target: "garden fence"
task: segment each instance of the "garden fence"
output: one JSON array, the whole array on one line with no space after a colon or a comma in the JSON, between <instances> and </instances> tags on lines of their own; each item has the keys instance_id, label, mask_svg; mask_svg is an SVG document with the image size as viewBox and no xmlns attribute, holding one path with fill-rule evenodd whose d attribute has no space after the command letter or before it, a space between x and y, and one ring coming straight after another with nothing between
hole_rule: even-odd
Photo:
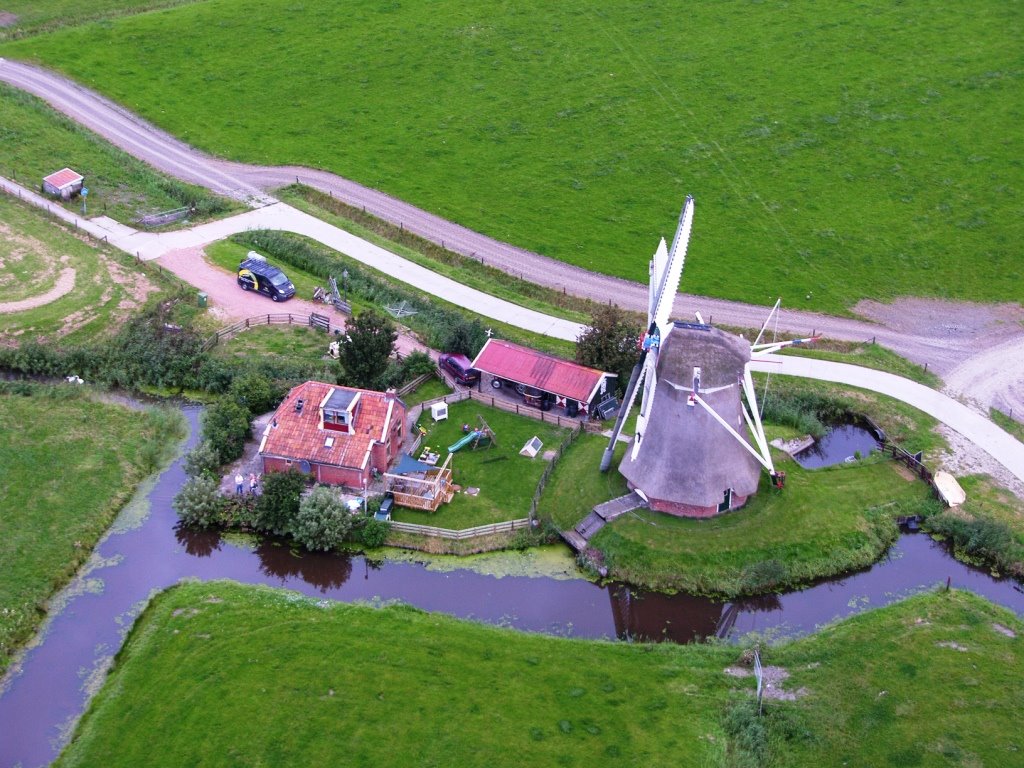
<instances>
[{"instance_id":1,"label":"garden fence","mask_svg":"<svg viewBox=\"0 0 1024 768\"><path fill-rule=\"evenodd\" d=\"M245 330L255 326L277 324L300 325L318 328L327 332L329 325L329 317L315 314L305 315L286 313L277 313L256 316L245 319L219 330L203 343L202 350L207 351L217 345L220 341L232 338L239 333Z\"/></svg>"},{"instance_id":2,"label":"garden fence","mask_svg":"<svg viewBox=\"0 0 1024 768\"><path fill-rule=\"evenodd\" d=\"M531 523L530 518L524 518L504 522L484 525L466 529L456 530L408 523L390 522L391 530L407 533L456 540L463 540L500 533L509 532L530 527Z\"/></svg>"}]
</instances>

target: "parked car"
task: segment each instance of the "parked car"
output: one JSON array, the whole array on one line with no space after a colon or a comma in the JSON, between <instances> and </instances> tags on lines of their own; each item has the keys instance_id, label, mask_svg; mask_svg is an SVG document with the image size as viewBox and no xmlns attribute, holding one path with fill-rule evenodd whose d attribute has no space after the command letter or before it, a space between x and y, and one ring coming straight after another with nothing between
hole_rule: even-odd
<instances>
[{"instance_id":1,"label":"parked car","mask_svg":"<svg viewBox=\"0 0 1024 768\"><path fill-rule=\"evenodd\" d=\"M295 287L282 270L268 263L264 257L254 251L250 251L247 256L239 265L237 275L237 282L244 291L256 291L268 296L275 302L285 301L295 295Z\"/></svg>"},{"instance_id":2,"label":"parked car","mask_svg":"<svg viewBox=\"0 0 1024 768\"><path fill-rule=\"evenodd\" d=\"M465 355L457 354L446 354L439 355L438 365L447 372L459 383L468 386L473 386L480 380L480 373L477 369L473 368L471 362Z\"/></svg>"}]
</instances>

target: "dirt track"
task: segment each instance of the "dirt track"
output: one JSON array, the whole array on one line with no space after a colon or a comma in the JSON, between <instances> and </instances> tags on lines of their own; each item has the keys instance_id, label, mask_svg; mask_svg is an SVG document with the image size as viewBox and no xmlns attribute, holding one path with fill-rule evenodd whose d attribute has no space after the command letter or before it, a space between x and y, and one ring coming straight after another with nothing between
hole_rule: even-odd
<instances>
[{"instance_id":1,"label":"dirt track","mask_svg":"<svg viewBox=\"0 0 1024 768\"><path fill-rule=\"evenodd\" d=\"M641 311L647 306L646 286L577 268L481 235L389 196L327 172L296 167L251 166L215 159L194 149L93 92L58 75L22 63L0 60L0 79L35 94L71 118L93 130L117 146L170 175L259 206L273 200L265 192L298 180L427 238L533 282L603 302L613 298L620 305ZM890 305L862 301L855 309L864 321L783 309L779 329L805 335L815 331L836 339L853 340L875 339L882 345L949 378L950 390L1024 416L1024 354L1006 355L1006 351L1024 350L1024 309L1018 304L993 306L907 298ZM677 317L691 317L695 309L717 324L759 328L768 310L763 307L680 293L674 307Z\"/></svg>"},{"instance_id":2,"label":"dirt track","mask_svg":"<svg viewBox=\"0 0 1024 768\"><path fill-rule=\"evenodd\" d=\"M200 285L209 298L212 313L226 325L236 321L268 313L290 313L298 315L320 314L330 316L332 328L345 329L345 316L326 305L297 298L293 298L284 303L276 303L266 296L241 290L233 275L207 263L202 246L172 251L161 257L159 264L193 285ZM400 334L396 343L397 351L403 355L416 350L430 352L426 347L409 334Z\"/></svg>"}]
</instances>

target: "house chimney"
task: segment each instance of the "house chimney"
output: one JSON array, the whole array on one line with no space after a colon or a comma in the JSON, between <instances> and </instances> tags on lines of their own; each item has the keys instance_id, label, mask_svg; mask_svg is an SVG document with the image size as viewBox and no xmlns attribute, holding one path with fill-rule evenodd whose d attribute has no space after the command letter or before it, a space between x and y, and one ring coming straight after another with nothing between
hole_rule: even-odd
<instances>
[{"instance_id":1,"label":"house chimney","mask_svg":"<svg viewBox=\"0 0 1024 768\"><path fill-rule=\"evenodd\" d=\"M300 398L296 401L295 408L296 413L301 413L303 409L304 405L304 399Z\"/></svg>"},{"instance_id":2,"label":"house chimney","mask_svg":"<svg viewBox=\"0 0 1024 768\"><path fill-rule=\"evenodd\" d=\"M391 401L396 399L397 393L396 389L392 388L388 388L384 393L385 397L385 401Z\"/></svg>"}]
</instances>

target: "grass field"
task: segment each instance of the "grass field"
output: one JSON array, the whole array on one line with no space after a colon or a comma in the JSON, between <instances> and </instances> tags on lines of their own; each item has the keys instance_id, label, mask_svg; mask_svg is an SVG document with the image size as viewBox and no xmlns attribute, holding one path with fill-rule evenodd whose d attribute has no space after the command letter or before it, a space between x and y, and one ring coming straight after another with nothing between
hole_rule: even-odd
<instances>
[{"instance_id":1,"label":"grass field","mask_svg":"<svg viewBox=\"0 0 1024 768\"><path fill-rule=\"evenodd\" d=\"M106 333L147 302L177 284L176 280L145 264L137 264L119 250L86 242L36 209L6 195L0 195L0 302L23 300L42 295L55 286L59 276L67 270L74 270L72 291L38 307L0 314L0 344L14 344L26 339L51 340L60 337L69 342L90 340Z\"/></svg>"},{"instance_id":2,"label":"grass field","mask_svg":"<svg viewBox=\"0 0 1024 768\"><path fill-rule=\"evenodd\" d=\"M439 464L447 455L447 448L463 437L462 426L465 422L475 428L478 424L477 416L482 416L496 435L497 444L490 448L462 449L455 453L452 461L453 481L463 487L477 487L481 491L476 497L458 493L450 504L443 505L434 513L396 507L393 520L457 529L527 517L534 492L546 465L541 454L532 459L519 455L520 448L533 436L539 437L544 445L543 450L554 450L566 436L568 431L540 421L485 406L478 402L468 400L449 405L449 419L433 424L428 410L418 422L428 431L421 444L421 449L429 446L441 456Z\"/></svg>"},{"instance_id":3,"label":"grass field","mask_svg":"<svg viewBox=\"0 0 1024 768\"><path fill-rule=\"evenodd\" d=\"M6 667L14 650L37 629L50 595L67 581L85 559L138 482L160 462L182 430L181 418L173 412L155 411L140 412L97 402L84 393L66 387L31 387L32 396L0 394L0 530L0 672Z\"/></svg>"},{"instance_id":4,"label":"grass field","mask_svg":"<svg viewBox=\"0 0 1024 768\"><path fill-rule=\"evenodd\" d=\"M88 216L106 215L130 226L142 215L193 205L200 211L190 223L241 208L240 203L216 196L200 188L165 177L51 109L39 99L0 83L0 142L4 150L0 163L0 174L17 181L32 190L38 190L45 176L68 165L83 174L88 188ZM76 199L63 204L66 209L81 213L81 199ZM167 228L184 226L181 222Z\"/></svg>"},{"instance_id":5,"label":"grass field","mask_svg":"<svg viewBox=\"0 0 1024 768\"><path fill-rule=\"evenodd\" d=\"M193 0L4 0L2 12L10 15L0 21L0 40L24 36L58 28L77 25L90 21L107 20L118 17L181 4Z\"/></svg>"},{"instance_id":6,"label":"grass field","mask_svg":"<svg viewBox=\"0 0 1024 768\"><path fill-rule=\"evenodd\" d=\"M925 595L845 620L811 637L763 650L764 661L792 675L782 687L803 693L794 701L765 701L765 720L723 726L723 713L748 710L752 679L727 676L725 668L736 665L738 649L724 646L658 646L551 638L480 625L400 606L378 608L321 602L278 591L219 582L181 585L159 596L139 619L111 674L57 765L284 765L633 766L1012 765L1020 746L1017 714L1024 703L1024 683L1018 672L1024 662L1024 624L1013 615L965 592ZM762 761L742 762L742 746L756 748Z\"/></svg>"},{"instance_id":7,"label":"grass field","mask_svg":"<svg viewBox=\"0 0 1024 768\"><path fill-rule=\"evenodd\" d=\"M658 235L671 235L685 193L697 196L697 221L684 284L687 290L768 304L780 292L804 307L838 312L864 297L883 300L906 293L986 300L1017 300L1024 281L1013 245L1024 238L1024 222L1016 196L1024 138L1020 131L1022 14L1018 5L986 0L963 6L928 0L904 6L873 0L866 4L750 3L742 0L688 5L685 15L669 0L633 5L522 3L498 8L482 2L377 6L346 2L315 6L284 0L215 0L6 43L0 55L39 60L87 83L188 141L230 159L328 168L481 231L581 266L642 280Z\"/></svg>"}]
</instances>

